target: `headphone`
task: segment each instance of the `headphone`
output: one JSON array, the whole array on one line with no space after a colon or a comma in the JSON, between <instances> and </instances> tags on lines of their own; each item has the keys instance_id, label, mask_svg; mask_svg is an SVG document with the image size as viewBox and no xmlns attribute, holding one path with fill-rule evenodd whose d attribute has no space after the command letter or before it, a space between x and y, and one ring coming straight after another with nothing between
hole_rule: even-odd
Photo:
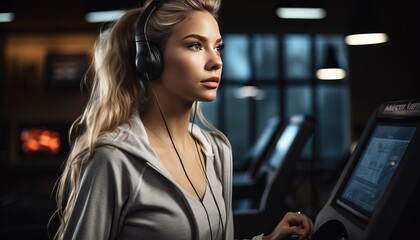
<instances>
[{"instance_id":1,"label":"headphone","mask_svg":"<svg viewBox=\"0 0 420 240\"><path fill-rule=\"evenodd\" d=\"M147 32L147 27L149 19L153 13L160 5L165 0L155 0L148 5L142 14L136 26L135 32L136 52L135 64L142 78L142 79L153 80L159 78L163 70L163 59L160 51L158 47L152 43L148 41Z\"/></svg>"}]
</instances>

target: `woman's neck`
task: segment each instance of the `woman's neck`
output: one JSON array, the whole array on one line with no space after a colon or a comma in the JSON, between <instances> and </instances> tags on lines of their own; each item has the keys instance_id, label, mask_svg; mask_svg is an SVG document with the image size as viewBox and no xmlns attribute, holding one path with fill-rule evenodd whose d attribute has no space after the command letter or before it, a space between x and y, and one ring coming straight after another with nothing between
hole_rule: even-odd
<instances>
[{"instance_id":1,"label":"woman's neck","mask_svg":"<svg viewBox=\"0 0 420 240\"><path fill-rule=\"evenodd\" d=\"M171 145L171 140L169 133L177 147L189 147L191 140L191 136L188 129L189 125L190 113L192 104L181 103L168 98L166 94L160 94L156 91L156 95L152 95L150 105L141 113L141 118L150 138L150 133L163 142Z\"/></svg>"}]
</instances>

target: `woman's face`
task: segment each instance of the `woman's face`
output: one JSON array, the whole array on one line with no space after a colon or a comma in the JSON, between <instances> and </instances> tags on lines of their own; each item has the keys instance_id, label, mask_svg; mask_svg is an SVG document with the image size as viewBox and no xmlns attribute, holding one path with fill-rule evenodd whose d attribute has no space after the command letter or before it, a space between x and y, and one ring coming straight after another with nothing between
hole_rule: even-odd
<instances>
[{"instance_id":1,"label":"woman's face","mask_svg":"<svg viewBox=\"0 0 420 240\"><path fill-rule=\"evenodd\" d=\"M222 69L221 51L223 46L222 40L217 21L214 18L209 12L203 11L198 11L193 13L190 17L174 26L173 32L167 41L163 55L164 65L164 69L161 78L164 86L168 92L184 100L191 101L211 101L215 99L220 80Z\"/></svg>"}]
</instances>

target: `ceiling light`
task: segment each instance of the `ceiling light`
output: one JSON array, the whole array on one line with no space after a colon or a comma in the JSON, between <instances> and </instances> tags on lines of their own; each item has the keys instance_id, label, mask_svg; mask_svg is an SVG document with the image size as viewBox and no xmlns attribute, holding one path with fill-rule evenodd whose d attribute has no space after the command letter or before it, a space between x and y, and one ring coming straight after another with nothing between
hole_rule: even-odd
<instances>
[{"instance_id":1,"label":"ceiling light","mask_svg":"<svg viewBox=\"0 0 420 240\"><path fill-rule=\"evenodd\" d=\"M110 22L118 19L126 12L123 10L114 10L110 11L103 11L89 12L85 15L85 19L86 21L91 23L102 22Z\"/></svg>"},{"instance_id":2,"label":"ceiling light","mask_svg":"<svg viewBox=\"0 0 420 240\"><path fill-rule=\"evenodd\" d=\"M373 5L373 1L368 1L360 0L355 3L354 9L350 19L349 28L346 35L345 40L346 44L351 45L362 45L377 44L384 43L388 41L388 36L384 30L379 15L376 11L375 5Z\"/></svg>"},{"instance_id":3,"label":"ceiling light","mask_svg":"<svg viewBox=\"0 0 420 240\"><path fill-rule=\"evenodd\" d=\"M240 99L249 98L253 98L256 100L261 100L265 98L265 91L257 88L258 87L252 86L243 86L235 90L234 95L236 98Z\"/></svg>"},{"instance_id":4,"label":"ceiling light","mask_svg":"<svg viewBox=\"0 0 420 240\"><path fill-rule=\"evenodd\" d=\"M279 18L288 19L322 19L326 17L326 10L322 8L315 8L295 7L280 7L276 9L276 14Z\"/></svg>"},{"instance_id":5,"label":"ceiling light","mask_svg":"<svg viewBox=\"0 0 420 240\"><path fill-rule=\"evenodd\" d=\"M317 78L321 80L338 80L343 79L346 77L346 73L343 69L339 68L325 68L317 70L316 75Z\"/></svg>"},{"instance_id":6,"label":"ceiling light","mask_svg":"<svg viewBox=\"0 0 420 240\"><path fill-rule=\"evenodd\" d=\"M0 12L0 22L12 22L14 19L14 13L8 12Z\"/></svg>"},{"instance_id":7,"label":"ceiling light","mask_svg":"<svg viewBox=\"0 0 420 240\"><path fill-rule=\"evenodd\" d=\"M327 55L326 59L325 64L321 69L317 70L316 75L317 78L321 80L340 80L345 78L346 74L345 70L339 67L336 55L336 53L335 49L331 46L330 45L327 49Z\"/></svg>"},{"instance_id":8,"label":"ceiling light","mask_svg":"<svg viewBox=\"0 0 420 240\"><path fill-rule=\"evenodd\" d=\"M351 45L360 45L377 44L384 43L388 41L388 35L385 33L364 33L360 34L351 34L346 36L345 39L346 44Z\"/></svg>"}]
</instances>

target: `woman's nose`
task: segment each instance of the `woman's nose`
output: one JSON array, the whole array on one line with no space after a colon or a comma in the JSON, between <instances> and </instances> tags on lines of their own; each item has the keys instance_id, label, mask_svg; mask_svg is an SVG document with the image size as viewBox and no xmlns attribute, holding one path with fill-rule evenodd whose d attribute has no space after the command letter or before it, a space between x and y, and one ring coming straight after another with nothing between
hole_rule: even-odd
<instances>
[{"instance_id":1,"label":"woman's nose","mask_svg":"<svg viewBox=\"0 0 420 240\"><path fill-rule=\"evenodd\" d=\"M209 59L206 65L206 69L209 70L217 70L221 68L223 64L222 61L221 57L219 53L218 53L215 52L210 54Z\"/></svg>"}]
</instances>

